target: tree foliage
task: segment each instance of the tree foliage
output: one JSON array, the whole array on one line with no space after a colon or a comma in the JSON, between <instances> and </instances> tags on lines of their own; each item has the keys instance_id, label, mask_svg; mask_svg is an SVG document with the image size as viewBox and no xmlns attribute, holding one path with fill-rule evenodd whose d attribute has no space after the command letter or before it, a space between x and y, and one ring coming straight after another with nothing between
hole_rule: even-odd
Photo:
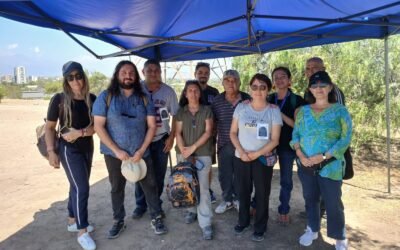
<instances>
[{"instance_id":1,"label":"tree foliage","mask_svg":"<svg viewBox=\"0 0 400 250\"><path fill-rule=\"evenodd\" d=\"M269 77L273 69L278 66L287 66L292 72L292 89L302 96L307 84L304 74L306 59L316 56L320 57L325 61L326 70L334 81L344 93L346 98L346 104L352 116L354 129L352 146L359 150L361 145L367 143L384 134L386 129L385 114L385 82L384 59L384 44L382 40L363 40L361 41L290 50L270 53L263 55L255 55L233 58L233 67L240 72L242 81L241 89L246 90L251 76L257 72L266 73ZM397 133L400 123L400 103L399 99L400 91L400 61L400 37L391 37L389 41L390 52L389 56L390 74L389 72L391 111L391 126Z\"/></svg>"},{"instance_id":2,"label":"tree foliage","mask_svg":"<svg viewBox=\"0 0 400 250\"><path fill-rule=\"evenodd\" d=\"M6 90L4 86L0 86L0 102L1 104L1 100L6 96Z\"/></svg>"},{"instance_id":3,"label":"tree foliage","mask_svg":"<svg viewBox=\"0 0 400 250\"><path fill-rule=\"evenodd\" d=\"M93 93L97 95L102 91L106 89L108 85L109 81L109 80L106 75L103 74L99 72L96 71L92 73L89 78L90 90Z\"/></svg>"}]
</instances>

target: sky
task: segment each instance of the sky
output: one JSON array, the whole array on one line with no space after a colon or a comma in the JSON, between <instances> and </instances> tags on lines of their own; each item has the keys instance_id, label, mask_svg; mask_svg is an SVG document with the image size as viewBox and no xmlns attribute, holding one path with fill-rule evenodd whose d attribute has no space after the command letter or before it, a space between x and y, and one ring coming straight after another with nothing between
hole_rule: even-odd
<instances>
[{"instance_id":1,"label":"sky","mask_svg":"<svg viewBox=\"0 0 400 250\"><path fill-rule=\"evenodd\" d=\"M24 66L26 70L26 75L43 76L61 76L62 65L66 62L71 60L79 62L90 72L98 71L110 77L116 65L121 60L130 58L126 57L110 58L100 60L96 58L64 33L62 31L39 27L23 23L18 22L0 17L0 75L13 75L13 71L15 66ZM103 55L119 51L119 49L113 46L98 40L87 37L76 35L78 38L98 55ZM189 66L177 75L182 78L192 78L192 70ZM137 65L140 71L145 60L132 56L131 59ZM167 74L171 78L176 72L171 64ZM212 72L211 78L217 77ZM223 70L219 69L220 76ZM228 64L232 63L228 58ZM215 63L209 61L212 65ZM187 65L196 65L192 63Z\"/></svg>"},{"instance_id":2,"label":"sky","mask_svg":"<svg viewBox=\"0 0 400 250\"><path fill-rule=\"evenodd\" d=\"M48 29L14 21L0 17L0 75L13 74L14 67L19 66L25 66L27 75L44 76L57 76L61 75L62 65L66 62L71 60L80 62L84 68L90 71L98 71L110 76L115 66L123 57L99 60L70 38L64 33L58 30ZM76 36L97 53L101 55L118 51L116 47L97 40L81 36Z\"/></svg>"}]
</instances>

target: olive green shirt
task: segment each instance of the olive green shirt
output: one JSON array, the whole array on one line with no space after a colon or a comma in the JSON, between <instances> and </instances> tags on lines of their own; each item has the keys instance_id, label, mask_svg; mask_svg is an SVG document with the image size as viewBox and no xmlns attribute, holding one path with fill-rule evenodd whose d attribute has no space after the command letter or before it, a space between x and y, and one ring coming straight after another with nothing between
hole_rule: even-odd
<instances>
[{"instance_id":1,"label":"olive green shirt","mask_svg":"<svg viewBox=\"0 0 400 250\"><path fill-rule=\"evenodd\" d=\"M213 119L213 114L210 107L206 106L200 105L198 112L193 116L186 105L185 107L179 109L176 115L176 120L182 123L182 135L185 146L190 146L194 144L204 133L206 129L206 119ZM211 156L213 151L212 148L212 136L203 145L197 148L195 152L194 151L195 156ZM181 153L177 145L176 145L175 149L178 154Z\"/></svg>"}]
</instances>

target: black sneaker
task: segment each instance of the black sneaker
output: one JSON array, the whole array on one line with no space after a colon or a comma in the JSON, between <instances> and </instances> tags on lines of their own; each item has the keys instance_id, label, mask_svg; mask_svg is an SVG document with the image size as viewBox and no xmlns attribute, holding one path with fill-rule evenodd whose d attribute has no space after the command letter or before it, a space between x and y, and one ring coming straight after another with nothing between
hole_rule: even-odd
<instances>
[{"instance_id":1,"label":"black sneaker","mask_svg":"<svg viewBox=\"0 0 400 250\"><path fill-rule=\"evenodd\" d=\"M167 229L164 225L161 216L156 217L158 218L152 219L151 224L152 228L154 229L154 233L157 235L161 235L167 233Z\"/></svg>"},{"instance_id":2,"label":"black sneaker","mask_svg":"<svg viewBox=\"0 0 400 250\"><path fill-rule=\"evenodd\" d=\"M139 207L135 208L135 209L132 215L132 219L139 219L143 216L146 211L146 209L138 208Z\"/></svg>"},{"instance_id":3,"label":"black sneaker","mask_svg":"<svg viewBox=\"0 0 400 250\"><path fill-rule=\"evenodd\" d=\"M126 227L126 224L125 226L124 221L117 221L119 222L115 222L112 227L108 234L108 239L113 239L118 238L121 233L123 232Z\"/></svg>"},{"instance_id":4,"label":"black sneaker","mask_svg":"<svg viewBox=\"0 0 400 250\"><path fill-rule=\"evenodd\" d=\"M264 232L254 232L252 236L252 240L258 242L259 242L263 241L265 237L264 236Z\"/></svg>"},{"instance_id":5,"label":"black sneaker","mask_svg":"<svg viewBox=\"0 0 400 250\"><path fill-rule=\"evenodd\" d=\"M250 225L244 226L242 226L238 224L238 225L235 226L234 229L236 235L239 235L246 231L246 230L250 228Z\"/></svg>"}]
</instances>

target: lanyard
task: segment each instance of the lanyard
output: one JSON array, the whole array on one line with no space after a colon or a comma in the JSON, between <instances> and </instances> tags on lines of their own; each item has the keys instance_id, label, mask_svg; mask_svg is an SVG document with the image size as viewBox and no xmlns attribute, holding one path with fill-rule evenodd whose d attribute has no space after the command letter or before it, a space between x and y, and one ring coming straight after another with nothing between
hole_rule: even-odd
<instances>
[{"instance_id":1,"label":"lanyard","mask_svg":"<svg viewBox=\"0 0 400 250\"><path fill-rule=\"evenodd\" d=\"M286 95L282 101L281 105L279 106L280 108L281 111L285 103L287 98L290 94L289 90ZM275 103L278 107L278 95L276 92L275 99Z\"/></svg>"}]
</instances>

